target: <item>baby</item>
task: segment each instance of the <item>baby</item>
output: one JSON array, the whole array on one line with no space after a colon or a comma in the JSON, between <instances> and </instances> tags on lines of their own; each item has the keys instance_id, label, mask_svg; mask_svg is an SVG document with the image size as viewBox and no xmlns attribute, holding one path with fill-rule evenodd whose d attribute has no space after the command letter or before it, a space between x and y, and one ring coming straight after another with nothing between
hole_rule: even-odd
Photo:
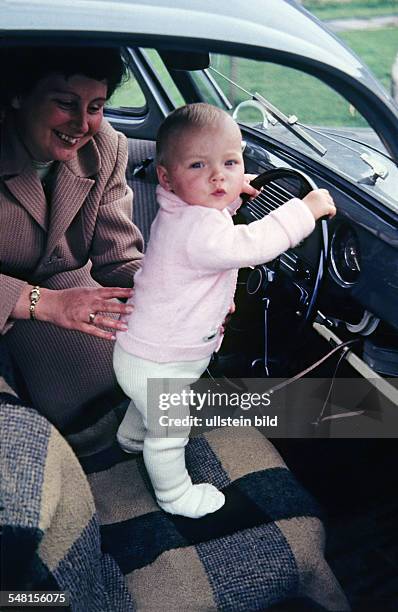
<instances>
[{"instance_id":1,"label":"baby","mask_svg":"<svg viewBox=\"0 0 398 612\"><path fill-rule=\"evenodd\" d=\"M159 183L157 194L160 209L152 225L149 243L141 268L135 277L134 295L129 301L135 308L126 322L127 332L118 332L114 355L114 366L119 385L132 400L118 431L117 438L121 447L128 452L143 450L144 462L153 486L158 505L167 512L196 519L219 509L225 503L224 495L209 483L193 484L185 466L185 449L189 435L189 427L178 429L178 433L166 427L161 432L151 421L151 407L147 408L147 379L172 380L173 391L182 390L201 376L222 339L222 323L233 302L239 268L260 264L273 259L308 236L314 228L316 219L336 212L331 195L324 189L312 191L303 200L292 199L264 218L247 225L234 225L231 216L241 204L240 193L249 190L244 172L241 135L238 125L226 112L210 105L199 103L184 106L171 113L160 127L157 143L157 171ZM170 406L168 418L189 416L189 408L181 403L177 406Z\"/></svg>"}]
</instances>

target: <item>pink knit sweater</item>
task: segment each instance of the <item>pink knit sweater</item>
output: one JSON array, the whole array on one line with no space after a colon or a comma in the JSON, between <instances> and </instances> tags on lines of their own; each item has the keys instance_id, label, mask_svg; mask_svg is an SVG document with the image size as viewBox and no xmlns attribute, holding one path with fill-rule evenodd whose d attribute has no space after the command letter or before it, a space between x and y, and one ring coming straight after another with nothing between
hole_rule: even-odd
<instances>
[{"instance_id":1,"label":"pink knit sweater","mask_svg":"<svg viewBox=\"0 0 398 612\"><path fill-rule=\"evenodd\" d=\"M117 332L117 341L124 350L139 357L158 362L172 362L196 360L210 356L220 343L220 327L233 301L238 269L267 262L298 243L314 229L315 221L309 209L301 200L293 199L263 218L248 225L234 225L228 208L221 211L200 206L189 205L173 194L158 186L157 193L160 209L152 225L149 244L141 268L135 275L134 294L129 301L134 307L132 314L124 319L128 324L128 332Z\"/></svg>"}]
</instances>

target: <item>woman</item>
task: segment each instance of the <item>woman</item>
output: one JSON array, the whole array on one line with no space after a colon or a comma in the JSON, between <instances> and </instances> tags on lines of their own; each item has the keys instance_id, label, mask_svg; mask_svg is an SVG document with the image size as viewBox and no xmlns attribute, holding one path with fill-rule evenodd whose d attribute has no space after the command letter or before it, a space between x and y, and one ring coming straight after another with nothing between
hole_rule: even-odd
<instances>
[{"instance_id":1,"label":"woman","mask_svg":"<svg viewBox=\"0 0 398 612\"><path fill-rule=\"evenodd\" d=\"M114 334L125 327L118 320L118 314L128 312L129 308L115 298L128 298L131 294L131 279L141 263L142 237L132 222L132 193L126 183L127 145L125 137L113 129L103 118L104 104L124 77L125 67L118 50L101 48L35 47L28 48L18 47L1 51L1 63L7 90L3 93L0 147L0 331L25 384L32 404L63 432L77 431L84 422L97 420L107 403L99 401L117 388L111 366Z\"/></svg>"}]
</instances>

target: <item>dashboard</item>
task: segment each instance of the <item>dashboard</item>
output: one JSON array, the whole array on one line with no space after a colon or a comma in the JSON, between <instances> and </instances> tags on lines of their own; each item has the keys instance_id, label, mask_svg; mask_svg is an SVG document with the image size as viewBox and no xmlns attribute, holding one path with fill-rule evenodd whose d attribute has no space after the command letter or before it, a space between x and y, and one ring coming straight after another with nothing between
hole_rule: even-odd
<instances>
[{"instance_id":1,"label":"dashboard","mask_svg":"<svg viewBox=\"0 0 398 612\"><path fill-rule=\"evenodd\" d=\"M251 271L245 275L248 293L259 291L276 303L274 310L282 320L279 324L284 328L297 325L299 331L302 324L304 307L313 296L315 309L321 313L323 318L344 339L355 336L363 336L360 352L363 359L376 371L385 376L398 376L398 232L393 220L378 210L374 203L365 200L363 195L355 193L355 186L345 185L318 165L304 164L302 155L298 163L288 155L274 151L270 154L264 151L264 142L248 141L245 151L246 171L256 174L279 167L296 168L303 172L320 188L327 188L334 198L338 211L335 218L327 222L327 235L322 246L323 235L319 229L299 245L283 254L278 260L262 267L262 271ZM316 288L319 269L319 254L323 246L326 250L322 279ZM289 193L301 197L298 189L293 182L289 182ZM274 273L278 274L278 281L271 287L264 279L274 281ZM250 214L243 212L243 222L251 222ZM308 317L315 313L309 312Z\"/></svg>"}]
</instances>

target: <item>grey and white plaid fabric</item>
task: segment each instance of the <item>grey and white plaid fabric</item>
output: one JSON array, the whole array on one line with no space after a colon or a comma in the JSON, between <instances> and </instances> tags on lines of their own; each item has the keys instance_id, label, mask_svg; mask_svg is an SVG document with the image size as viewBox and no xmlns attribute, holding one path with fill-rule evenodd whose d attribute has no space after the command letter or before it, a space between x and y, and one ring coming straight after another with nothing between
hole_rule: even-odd
<instances>
[{"instance_id":1,"label":"grey and white plaid fabric","mask_svg":"<svg viewBox=\"0 0 398 612\"><path fill-rule=\"evenodd\" d=\"M1 503L2 551L4 560L3 589L67 590L70 594L71 609L79 612L140 610L144 612L159 610L197 612L216 610L231 612L262 610L281 602L300 602L301 607L285 609L325 610L349 610L345 597L323 556L324 533L317 504L296 481L270 442L255 430L240 432L225 428L211 431L191 440L187 448L187 464L194 481L208 481L223 489L227 501L225 507L215 514L196 521L166 514L156 506L141 457L126 456L115 444L79 461L67 442L47 420L19 401L8 382L0 377Z\"/></svg>"}]
</instances>

